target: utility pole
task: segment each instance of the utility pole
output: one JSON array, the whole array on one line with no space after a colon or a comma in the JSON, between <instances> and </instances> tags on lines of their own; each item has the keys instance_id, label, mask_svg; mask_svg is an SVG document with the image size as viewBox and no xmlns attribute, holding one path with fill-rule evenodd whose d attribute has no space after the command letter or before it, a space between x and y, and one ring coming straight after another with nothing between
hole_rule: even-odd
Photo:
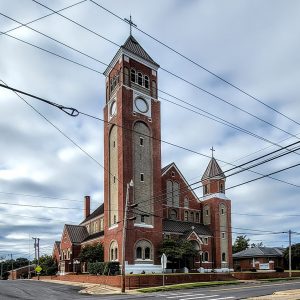
<instances>
[{"instance_id":1,"label":"utility pole","mask_svg":"<svg viewBox=\"0 0 300 300\"><path fill-rule=\"evenodd\" d=\"M13 254L11 254L11 277L13 281Z\"/></svg>"},{"instance_id":2,"label":"utility pole","mask_svg":"<svg viewBox=\"0 0 300 300\"><path fill-rule=\"evenodd\" d=\"M125 254L126 246L125 248L126 238L127 220L128 201L129 199L129 188L133 186L133 182L131 179L130 183L127 183L126 197L125 201L125 205L123 219L123 229L122 248L122 277L121 292L124 293L125 293L126 278L125 275Z\"/></svg>"},{"instance_id":3,"label":"utility pole","mask_svg":"<svg viewBox=\"0 0 300 300\"><path fill-rule=\"evenodd\" d=\"M38 266L40 265L40 240L41 239L37 238L37 252ZM39 279L40 274L38 271L38 281Z\"/></svg>"},{"instance_id":4,"label":"utility pole","mask_svg":"<svg viewBox=\"0 0 300 300\"><path fill-rule=\"evenodd\" d=\"M289 237L289 277L292 277L292 271L291 273L292 267L292 263L291 248L291 234L292 234L291 230L288 231Z\"/></svg>"},{"instance_id":5,"label":"utility pole","mask_svg":"<svg viewBox=\"0 0 300 300\"><path fill-rule=\"evenodd\" d=\"M3 278L3 266L4 258L6 257L2 257L0 258L1 266L1 281Z\"/></svg>"}]
</instances>

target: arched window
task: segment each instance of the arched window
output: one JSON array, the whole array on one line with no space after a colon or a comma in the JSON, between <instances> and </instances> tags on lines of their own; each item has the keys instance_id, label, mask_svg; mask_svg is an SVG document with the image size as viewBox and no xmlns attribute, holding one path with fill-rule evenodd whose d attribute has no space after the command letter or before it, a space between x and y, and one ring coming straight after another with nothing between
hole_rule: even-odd
<instances>
[{"instance_id":1,"label":"arched window","mask_svg":"<svg viewBox=\"0 0 300 300\"><path fill-rule=\"evenodd\" d=\"M171 209L169 215L170 219L175 220L177 219L177 211L175 209Z\"/></svg>"},{"instance_id":2,"label":"arched window","mask_svg":"<svg viewBox=\"0 0 300 300\"><path fill-rule=\"evenodd\" d=\"M220 185L220 189L219 187L220 193L224 193L224 185L221 181Z\"/></svg>"},{"instance_id":3,"label":"arched window","mask_svg":"<svg viewBox=\"0 0 300 300\"><path fill-rule=\"evenodd\" d=\"M131 81L135 83L136 81L136 71L133 69L131 69Z\"/></svg>"},{"instance_id":4,"label":"arched window","mask_svg":"<svg viewBox=\"0 0 300 300\"><path fill-rule=\"evenodd\" d=\"M110 259L112 261L114 261L114 249L111 249L111 253L110 256L111 254Z\"/></svg>"},{"instance_id":5,"label":"arched window","mask_svg":"<svg viewBox=\"0 0 300 300\"><path fill-rule=\"evenodd\" d=\"M167 200L167 204L168 206L179 207L179 202L180 188L179 183L171 181L172 180L167 180L167 192L166 196Z\"/></svg>"},{"instance_id":6,"label":"arched window","mask_svg":"<svg viewBox=\"0 0 300 300\"><path fill-rule=\"evenodd\" d=\"M144 84L145 88L149 89L149 77L145 75L144 78Z\"/></svg>"},{"instance_id":7,"label":"arched window","mask_svg":"<svg viewBox=\"0 0 300 300\"><path fill-rule=\"evenodd\" d=\"M207 251L205 252L204 253L203 261L208 262L209 260L209 255Z\"/></svg>"},{"instance_id":8,"label":"arched window","mask_svg":"<svg viewBox=\"0 0 300 300\"><path fill-rule=\"evenodd\" d=\"M137 247L136 250L136 258L138 259L142 259L142 248L141 247Z\"/></svg>"},{"instance_id":9,"label":"arched window","mask_svg":"<svg viewBox=\"0 0 300 300\"><path fill-rule=\"evenodd\" d=\"M184 199L184 207L187 208L189 207L189 200L186 196Z\"/></svg>"},{"instance_id":10,"label":"arched window","mask_svg":"<svg viewBox=\"0 0 300 300\"><path fill-rule=\"evenodd\" d=\"M184 214L184 221L188 221L188 211L185 211Z\"/></svg>"},{"instance_id":11,"label":"arched window","mask_svg":"<svg viewBox=\"0 0 300 300\"><path fill-rule=\"evenodd\" d=\"M205 195L209 193L208 185L206 185L208 184L204 185L204 192L203 190L204 194Z\"/></svg>"},{"instance_id":12,"label":"arched window","mask_svg":"<svg viewBox=\"0 0 300 300\"><path fill-rule=\"evenodd\" d=\"M190 212L190 222L194 222L194 212Z\"/></svg>"},{"instance_id":13,"label":"arched window","mask_svg":"<svg viewBox=\"0 0 300 300\"><path fill-rule=\"evenodd\" d=\"M124 80L123 80L125 85L127 85L128 87L129 83L129 69L126 67L124 67Z\"/></svg>"},{"instance_id":14,"label":"arched window","mask_svg":"<svg viewBox=\"0 0 300 300\"><path fill-rule=\"evenodd\" d=\"M138 84L142 86L143 84L143 76L141 72L138 72L137 81Z\"/></svg>"},{"instance_id":15,"label":"arched window","mask_svg":"<svg viewBox=\"0 0 300 300\"><path fill-rule=\"evenodd\" d=\"M152 260L153 247L151 243L149 241L145 240L140 240L136 243L135 248L135 259L142 260Z\"/></svg>"},{"instance_id":16,"label":"arched window","mask_svg":"<svg viewBox=\"0 0 300 300\"><path fill-rule=\"evenodd\" d=\"M219 211L220 209L220 215L225 215L226 211L226 206L224 204L220 204Z\"/></svg>"},{"instance_id":17,"label":"arched window","mask_svg":"<svg viewBox=\"0 0 300 300\"><path fill-rule=\"evenodd\" d=\"M145 259L150 259L150 253L151 251L149 247L146 247L145 250Z\"/></svg>"},{"instance_id":18,"label":"arched window","mask_svg":"<svg viewBox=\"0 0 300 300\"><path fill-rule=\"evenodd\" d=\"M195 220L198 224L200 221L200 214L197 212L195 216L197 217L195 219L197 220Z\"/></svg>"},{"instance_id":19,"label":"arched window","mask_svg":"<svg viewBox=\"0 0 300 300\"><path fill-rule=\"evenodd\" d=\"M110 245L110 261L114 261L118 260L118 245L116 241L112 241Z\"/></svg>"},{"instance_id":20,"label":"arched window","mask_svg":"<svg viewBox=\"0 0 300 300\"><path fill-rule=\"evenodd\" d=\"M225 262L226 262L226 255L223 251L222 256L222 261Z\"/></svg>"},{"instance_id":21,"label":"arched window","mask_svg":"<svg viewBox=\"0 0 300 300\"><path fill-rule=\"evenodd\" d=\"M153 79L152 84L152 97L156 99L157 97L157 86L155 81Z\"/></svg>"}]
</instances>

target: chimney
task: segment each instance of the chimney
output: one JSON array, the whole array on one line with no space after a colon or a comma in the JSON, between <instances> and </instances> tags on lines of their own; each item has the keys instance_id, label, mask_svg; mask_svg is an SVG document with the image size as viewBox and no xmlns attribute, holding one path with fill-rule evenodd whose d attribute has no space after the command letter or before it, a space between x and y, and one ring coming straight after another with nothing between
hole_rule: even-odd
<instances>
[{"instance_id":1,"label":"chimney","mask_svg":"<svg viewBox=\"0 0 300 300\"><path fill-rule=\"evenodd\" d=\"M85 196L84 199L84 218L87 218L90 214L90 196Z\"/></svg>"}]
</instances>

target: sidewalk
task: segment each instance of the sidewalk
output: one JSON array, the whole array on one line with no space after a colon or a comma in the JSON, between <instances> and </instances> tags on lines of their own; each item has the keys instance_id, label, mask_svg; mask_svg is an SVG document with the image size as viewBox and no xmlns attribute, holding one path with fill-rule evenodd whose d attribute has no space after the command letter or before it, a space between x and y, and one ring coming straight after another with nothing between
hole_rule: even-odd
<instances>
[{"instance_id":1,"label":"sidewalk","mask_svg":"<svg viewBox=\"0 0 300 300\"><path fill-rule=\"evenodd\" d=\"M42 281L52 283L67 285L82 287L82 288L83 289L78 292L82 294L101 295L108 295L121 294L120 288L118 288L106 285L89 283L72 282L68 281L56 280L48 280L44 279L46 280L39 280ZM126 294L135 294L139 293L134 290L126 290Z\"/></svg>"},{"instance_id":2,"label":"sidewalk","mask_svg":"<svg viewBox=\"0 0 300 300\"><path fill-rule=\"evenodd\" d=\"M274 293L274 294L266 296L250 298L247 299L249 300L271 300L275 299L286 300L299 300L300 298L300 289L296 289L298 290L293 290L279 291Z\"/></svg>"}]
</instances>

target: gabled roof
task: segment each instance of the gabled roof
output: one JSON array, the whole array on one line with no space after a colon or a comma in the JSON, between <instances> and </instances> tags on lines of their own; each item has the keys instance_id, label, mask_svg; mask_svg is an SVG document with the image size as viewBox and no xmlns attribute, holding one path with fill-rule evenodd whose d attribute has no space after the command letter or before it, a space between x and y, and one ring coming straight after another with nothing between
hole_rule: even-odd
<instances>
[{"instance_id":1,"label":"gabled roof","mask_svg":"<svg viewBox=\"0 0 300 300\"><path fill-rule=\"evenodd\" d=\"M94 212L93 212L84 220L79 224L82 224L90 220L103 214L104 212L104 203L102 203L99 207L94 210Z\"/></svg>"},{"instance_id":2,"label":"gabled roof","mask_svg":"<svg viewBox=\"0 0 300 300\"><path fill-rule=\"evenodd\" d=\"M159 66L150 56L142 47L132 35L130 35L123 45L122 44L121 48L125 49L130 52L153 64L154 64L157 66Z\"/></svg>"},{"instance_id":3,"label":"gabled roof","mask_svg":"<svg viewBox=\"0 0 300 300\"><path fill-rule=\"evenodd\" d=\"M60 246L61 242L59 241L55 241L54 246L56 246L59 250L60 248Z\"/></svg>"},{"instance_id":4,"label":"gabled roof","mask_svg":"<svg viewBox=\"0 0 300 300\"><path fill-rule=\"evenodd\" d=\"M99 237L104 236L104 231L99 231L101 232L97 232L93 234L88 236L83 242L84 242L95 239Z\"/></svg>"},{"instance_id":5,"label":"gabled roof","mask_svg":"<svg viewBox=\"0 0 300 300\"><path fill-rule=\"evenodd\" d=\"M250 258L257 257L281 257L283 256L283 252L280 248L260 247L252 247L254 248L249 248L234 254L233 253L233 258L247 258L252 257Z\"/></svg>"},{"instance_id":6,"label":"gabled roof","mask_svg":"<svg viewBox=\"0 0 300 300\"><path fill-rule=\"evenodd\" d=\"M187 186L188 187L190 187L189 183L187 181L174 162L171 163L161 169L161 176L163 176L173 167L174 167L176 171L180 176ZM199 201L199 199L198 197L192 188L189 188L190 192L194 195L195 199Z\"/></svg>"},{"instance_id":7,"label":"gabled roof","mask_svg":"<svg viewBox=\"0 0 300 300\"><path fill-rule=\"evenodd\" d=\"M225 179L225 176L222 170L214 157L212 157L203 175L201 180L210 179Z\"/></svg>"},{"instance_id":8,"label":"gabled roof","mask_svg":"<svg viewBox=\"0 0 300 300\"><path fill-rule=\"evenodd\" d=\"M175 220L164 219L163 222L163 231L168 232L180 233L188 235L193 231L197 234L200 235L212 236L212 234L208 227L204 225L198 223L188 222L177 221Z\"/></svg>"},{"instance_id":9,"label":"gabled roof","mask_svg":"<svg viewBox=\"0 0 300 300\"><path fill-rule=\"evenodd\" d=\"M76 225L72 225L66 224L65 226L65 230L66 230L70 239L71 243L76 244L78 244L85 240L89 235L87 230L85 226Z\"/></svg>"}]
</instances>

